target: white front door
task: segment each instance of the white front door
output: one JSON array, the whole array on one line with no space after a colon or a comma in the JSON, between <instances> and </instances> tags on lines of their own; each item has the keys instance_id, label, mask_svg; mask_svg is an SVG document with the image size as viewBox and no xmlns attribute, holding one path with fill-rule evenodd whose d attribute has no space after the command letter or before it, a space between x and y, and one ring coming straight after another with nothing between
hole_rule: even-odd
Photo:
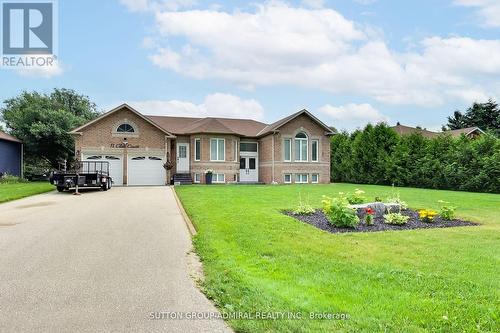
<instances>
[{"instance_id":1,"label":"white front door","mask_svg":"<svg viewBox=\"0 0 500 333\"><path fill-rule=\"evenodd\" d=\"M177 143L177 173L189 172L189 143Z\"/></svg>"},{"instance_id":2,"label":"white front door","mask_svg":"<svg viewBox=\"0 0 500 333\"><path fill-rule=\"evenodd\" d=\"M240 155L240 182L258 182L258 159L256 155L252 156L253 155Z\"/></svg>"},{"instance_id":3,"label":"white front door","mask_svg":"<svg viewBox=\"0 0 500 333\"><path fill-rule=\"evenodd\" d=\"M163 156L159 155L151 155L145 154L143 155L137 155L129 156L128 161L128 174L127 181L128 185L165 185L166 175L163 165Z\"/></svg>"}]
</instances>

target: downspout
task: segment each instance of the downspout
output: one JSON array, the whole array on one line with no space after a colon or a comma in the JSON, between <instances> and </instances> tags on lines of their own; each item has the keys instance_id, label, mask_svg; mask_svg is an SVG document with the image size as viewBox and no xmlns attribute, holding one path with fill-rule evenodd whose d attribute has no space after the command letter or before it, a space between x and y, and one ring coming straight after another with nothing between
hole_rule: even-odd
<instances>
[{"instance_id":1,"label":"downspout","mask_svg":"<svg viewBox=\"0 0 500 333\"><path fill-rule=\"evenodd\" d=\"M275 135L279 132L277 131L273 131L272 138L272 184L277 184L277 182L275 180Z\"/></svg>"}]
</instances>

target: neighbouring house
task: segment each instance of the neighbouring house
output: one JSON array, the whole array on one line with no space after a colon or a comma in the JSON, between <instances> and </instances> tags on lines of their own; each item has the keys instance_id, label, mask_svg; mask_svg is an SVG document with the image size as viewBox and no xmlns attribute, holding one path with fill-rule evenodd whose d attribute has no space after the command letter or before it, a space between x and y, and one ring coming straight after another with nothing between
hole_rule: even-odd
<instances>
[{"instance_id":1,"label":"neighbouring house","mask_svg":"<svg viewBox=\"0 0 500 333\"><path fill-rule=\"evenodd\" d=\"M78 159L84 161L105 161L109 162L111 176L115 185L163 185L171 182L192 183L205 183L205 170L213 170L213 183L330 183L330 136L334 134L331 129L305 109L271 124L267 124L253 120L208 117L202 118L163 116L145 116L125 103L92 121L69 132L75 136L75 152ZM163 164L169 164L172 168L166 172Z\"/></svg>"},{"instance_id":2,"label":"neighbouring house","mask_svg":"<svg viewBox=\"0 0 500 333\"><path fill-rule=\"evenodd\" d=\"M416 133L420 134L425 137L428 138L433 138L439 135L439 133L430 131L417 127L411 127L403 125L402 125L398 122L396 126L391 127L394 131L400 135L408 135Z\"/></svg>"},{"instance_id":3,"label":"neighbouring house","mask_svg":"<svg viewBox=\"0 0 500 333\"><path fill-rule=\"evenodd\" d=\"M478 137L485 133L485 132L478 127L470 127L466 128L446 131L442 132L445 133L449 134L454 137L460 137L461 135L465 135L466 137L473 138L473 139Z\"/></svg>"},{"instance_id":4,"label":"neighbouring house","mask_svg":"<svg viewBox=\"0 0 500 333\"><path fill-rule=\"evenodd\" d=\"M464 135L469 138L474 139L485 133L478 127L472 127L460 129L443 131L444 132L435 132L420 128L421 127L411 127L402 125L398 122L396 126L391 127L394 131L400 135L407 135L415 133L418 133L425 137L430 138L434 138L440 135L446 134L456 138Z\"/></svg>"},{"instance_id":5,"label":"neighbouring house","mask_svg":"<svg viewBox=\"0 0 500 333\"><path fill-rule=\"evenodd\" d=\"M23 147L22 142L18 139L6 133L0 131L0 174L8 174L20 177L24 176L23 175L23 170L22 166L23 162Z\"/></svg>"}]
</instances>

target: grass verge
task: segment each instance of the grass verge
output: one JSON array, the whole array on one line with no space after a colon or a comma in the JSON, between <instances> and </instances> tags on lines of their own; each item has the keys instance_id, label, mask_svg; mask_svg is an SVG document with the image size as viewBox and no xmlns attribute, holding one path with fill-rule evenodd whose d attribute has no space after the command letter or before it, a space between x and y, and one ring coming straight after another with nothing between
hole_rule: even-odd
<instances>
[{"instance_id":1,"label":"grass verge","mask_svg":"<svg viewBox=\"0 0 500 333\"><path fill-rule=\"evenodd\" d=\"M54 186L53 186L48 182L28 182L26 183L14 183L0 184L0 203L14 200L30 196L47 192L54 190Z\"/></svg>"}]
</instances>

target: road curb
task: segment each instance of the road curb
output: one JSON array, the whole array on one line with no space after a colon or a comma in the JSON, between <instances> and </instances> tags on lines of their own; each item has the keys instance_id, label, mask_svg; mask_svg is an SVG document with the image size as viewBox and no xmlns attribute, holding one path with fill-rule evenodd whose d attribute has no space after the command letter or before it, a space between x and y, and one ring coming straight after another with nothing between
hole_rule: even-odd
<instances>
[{"instance_id":1,"label":"road curb","mask_svg":"<svg viewBox=\"0 0 500 333\"><path fill-rule=\"evenodd\" d=\"M187 214L174 188L174 186L170 186L182 216L184 220L189 232L191 236L191 237L196 235L197 233L196 229L193 224L191 220Z\"/></svg>"}]
</instances>

